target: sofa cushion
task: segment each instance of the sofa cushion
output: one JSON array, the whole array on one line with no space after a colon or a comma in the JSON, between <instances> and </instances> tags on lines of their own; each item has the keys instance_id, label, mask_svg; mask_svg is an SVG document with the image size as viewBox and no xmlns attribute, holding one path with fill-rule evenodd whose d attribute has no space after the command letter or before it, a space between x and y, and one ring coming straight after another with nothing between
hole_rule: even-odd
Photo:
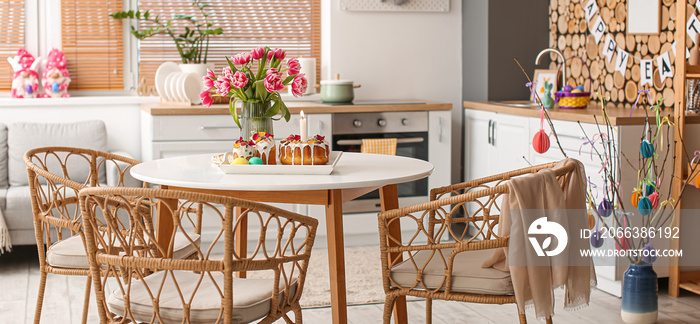
<instances>
[{"instance_id":1,"label":"sofa cushion","mask_svg":"<svg viewBox=\"0 0 700 324\"><path fill-rule=\"evenodd\" d=\"M17 186L8 188L7 190L4 213L6 223L9 229L14 230L34 229L33 222L33 215L31 203L31 195L29 186L25 185L26 186ZM69 208L73 208L70 205Z\"/></svg>"},{"instance_id":2,"label":"sofa cushion","mask_svg":"<svg viewBox=\"0 0 700 324\"><path fill-rule=\"evenodd\" d=\"M7 189L0 189L0 211L1 209L4 214L6 210L6 199Z\"/></svg>"},{"instance_id":3,"label":"sofa cushion","mask_svg":"<svg viewBox=\"0 0 700 324\"><path fill-rule=\"evenodd\" d=\"M221 308L221 291L224 286L223 273L212 272L211 276L187 271L177 271L169 272L159 271L143 279L150 289L159 288L164 281L163 290L159 298L160 314L165 323L181 323L183 316L183 306L178 288L187 301L196 288L197 292L192 300L190 308L190 323L212 323L217 321ZM255 279L233 278L233 323L249 323L268 314L270 310L272 292L274 283L273 279ZM150 322L153 311L153 301L145 285L138 281L133 281L131 288L130 298L132 315L138 322ZM107 303L110 310L119 315L124 315L124 297L120 289L116 289L108 296ZM293 283L291 287L291 294L295 293L297 283ZM178 287L174 285L173 275L177 281ZM283 285L282 279L279 286Z\"/></svg>"},{"instance_id":4,"label":"sofa cushion","mask_svg":"<svg viewBox=\"0 0 700 324\"><path fill-rule=\"evenodd\" d=\"M86 254L86 249L83 243L80 235L75 235L66 239L56 242L50 246L47 252L46 257L47 263L54 267L71 268L79 268L88 269L89 265ZM195 246L190 243L186 236L181 233L176 233L173 248L173 259L184 259L196 252ZM188 234L198 247L201 241L199 234Z\"/></svg>"},{"instance_id":5,"label":"sofa cushion","mask_svg":"<svg viewBox=\"0 0 700 324\"><path fill-rule=\"evenodd\" d=\"M8 127L7 136L7 143L9 160L8 165L9 182L10 186L23 186L28 184L26 166L23 160L23 156L26 151L33 148L51 146L63 146L76 147L106 151L107 136L104 121L94 120L72 123L14 123ZM89 166L83 158L75 156L68 159L67 163L68 169L68 174L72 180L83 184L89 175ZM60 176L64 176L58 163L49 163L49 171ZM102 184L105 180L105 171L101 170L98 178Z\"/></svg>"},{"instance_id":6,"label":"sofa cushion","mask_svg":"<svg viewBox=\"0 0 700 324\"><path fill-rule=\"evenodd\" d=\"M452 291L459 292L480 294L507 295L514 293L510 273L490 268L482 268L481 265L485 259L493 255L495 249L484 250L466 251L459 253L455 256L452 274ZM445 270L446 266L438 253L432 254L433 250L421 251L414 254L413 258L417 267L421 268L428 263L423 272L423 282L430 289L441 287L440 291L444 290ZM392 278L402 287L413 287L417 281L417 272L413 262L409 259L393 267L391 271ZM454 249L441 249L446 262ZM418 284L417 288L422 288L422 285Z\"/></svg>"},{"instance_id":7,"label":"sofa cushion","mask_svg":"<svg viewBox=\"0 0 700 324\"><path fill-rule=\"evenodd\" d=\"M9 185L8 176L8 158L7 135L7 126L0 123L0 189L5 188Z\"/></svg>"}]
</instances>

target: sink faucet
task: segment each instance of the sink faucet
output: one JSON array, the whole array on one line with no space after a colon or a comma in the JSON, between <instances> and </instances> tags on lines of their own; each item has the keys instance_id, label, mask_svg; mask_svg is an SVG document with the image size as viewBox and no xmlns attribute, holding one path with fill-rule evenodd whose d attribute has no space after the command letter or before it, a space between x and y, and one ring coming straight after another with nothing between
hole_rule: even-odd
<instances>
[{"instance_id":1,"label":"sink faucet","mask_svg":"<svg viewBox=\"0 0 700 324\"><path fill-rule=\"evenodd\" d=\"M552 52L558 55L562 61L561 65L562 73L562 83L561 87L563 88L566 84L566 69L565 60L563 54L559 51L555 49L551 48L548 48L543 50L537 55L535 63L536 65L539 64L541 58L545 53Z\"/></svg>"}]
</instances>

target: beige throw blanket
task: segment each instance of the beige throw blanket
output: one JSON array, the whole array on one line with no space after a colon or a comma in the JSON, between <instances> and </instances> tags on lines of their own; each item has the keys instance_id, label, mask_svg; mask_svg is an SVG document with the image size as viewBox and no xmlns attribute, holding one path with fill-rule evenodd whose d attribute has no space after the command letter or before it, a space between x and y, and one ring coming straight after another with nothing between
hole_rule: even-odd
<instances>
[{"instance_id":1,"label":"beige throw blanket","mask_svg":"<svg viewBox=\"0 0 700 324\"><path fill-rule=\"evenodd\" d=\"M574 170L558 181L554 172L549 169L544 169L535 174L513 178L508 182L509 194L504 196L501 206L501 213L498 231L499 236L504 237L510 235L509 248L499 249L491 258L483 263L481 267L492 267L504 271L510 270L519 312L524 314L526 305L533 304L537 318L551 317L554 313L554 301L553 288L565 287L565 309L572 310L589 304L591 287L597 285L592 259L581 257L579 250L589 248L588 240L580 238L580 229L587 228L586 199L586 179L583 165L575 159L564 159L555 168L561 167L570 161L575 164ZM568 243L566 249L556 256L538 256L529 238L527 226L542 216L546 216L548 222L556 222L563 227L568 235Z\"/></svg>"},{"instance_id":2,"label":"beige throw blanket","mask_svg":"<svg viewBox=\"0 0 700 324\"><path fill-rule=\"evenodd\" d=\"M11 251L11 243L10 239L9 230L6 224L4 216L4 215L1 208L0 211L0 254Z\"/></svg>"}]
</instances>

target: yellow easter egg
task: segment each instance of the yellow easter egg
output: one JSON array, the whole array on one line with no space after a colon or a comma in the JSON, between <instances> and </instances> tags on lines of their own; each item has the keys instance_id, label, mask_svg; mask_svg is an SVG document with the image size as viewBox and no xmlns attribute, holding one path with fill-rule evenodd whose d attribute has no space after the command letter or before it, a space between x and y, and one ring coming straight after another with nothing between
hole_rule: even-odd
<instances>
[{"instance_id":1,"label":"yellow easter egg","mask_svg":"<svg viewBox=\"0 0 700 324\"><path fill-rule=\"evenodd\" d=\"M578 89L575 89L570 92L572 93L582 93L582 91Z\"/></svg>"},{"instance_id":2,"label":"yellow easter egg","mask_svg":"<svg viewBox=\"0 0 700 324\"><path fill-rule=\"evenodd\" d=\"M237 165L249 164L248 160L244 158L236 158L232 163L232 164Z\"/></svg>"}]
</instances>

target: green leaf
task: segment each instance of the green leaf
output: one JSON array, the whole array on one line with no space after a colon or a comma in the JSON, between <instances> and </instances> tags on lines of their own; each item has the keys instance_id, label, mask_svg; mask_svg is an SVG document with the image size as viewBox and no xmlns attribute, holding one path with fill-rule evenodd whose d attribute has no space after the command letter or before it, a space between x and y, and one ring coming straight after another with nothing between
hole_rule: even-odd
<instances>
[{"instance_id":1,"label":"green leaf","mask_svg":"<svg viewBox=\"0 0 700 324\"><path fill-rule=\"evenodd\" d=\"M130 18L134 18L134 12L133 10L129 10L127 13L127 16Z\"/></svg>"},{"instance_id":2,"label":"green leaf","mask_svg":"<svg viewBox=\"0 0 700 324\"><path fill-rule=\"evenodd\" d=\"M293 80L296 75L289 75L288 77L283 80L283 85L289 85L289 83Z\"/></svg>"},{"instance_id":3,"label":"green leaf","mask_svg":"<svg viewBox=\"0 0 700 324\"><path fill-rule=\"evenodd\" d=\"M248 86L247 87L247 88L244 93L247 98L250 98L254 96L253 88Z\"/></svg>"},{"instance_id":4,"label":"green leaf","mask_svg":"<svg viewBox=\"0 0 700 324\"><path fill-rule=\"evenodd\" d=\"M285 103L281 100L281 96L279 102L281 103L282 113L283 116L286 122L289 122L291 115L289 110ZM278 96L279 98L279 93Z\"/></svg>"},{"instance_id":5,"label":"green leaf","mask_svg":"<svg viewBox=\"0 0 700 324\"><path fill-rule=\"evenodd\" d=\"M239 120L239 117L236 110L235 106L238 99L234 99L232 96L229 101L229 107L230 113L232 116L234 120L234 121L238 126L238 127L242 129L242 127Z\"/></svg>"},{"instance_id":6,"label":"green leaf","mask_svg":"<svg viewBox=\"0 0 700 324\"><path fill-rule=\"evenodd\" d=\"M276 100L274 105L268 109L264 116L262 117L270 118L275 116L279 113L280 109L280 104L281 100Z\"/></svg>"},{"instance_id":7,"label":"green leaf","mask_svg":"<svg viewBox=\"0 0 700 324\"><path fill-rule=\"evenodd\" d=\"M225 58L229 66L234 74L237 72L237 68L234 65L230 60L229 58L225 56Z\"/></svg>"},{"instance_id":8,"label":"green leaf","mask_svg":"<svg viewBox=\"0 0 700 324\"><path fill-rule=\"evenodd\" d=\"M254 83L254 85L257 95L258 98L262 100L267 96L268 92L265 88L264 85L264 80L259 80Z\"/></svg>"},{"instance_id":9,"label":"green leaf","mask_svg":"<svg viewBox=\"0 0 700 324\"><path fill-rule=\"evenodd\" d=\"M141 13L140 11L136 11L135 13L135 17L138 19L142 18L141 17Z\"/></svg>"},{"instance_id":10,"label":"green leaf","mask_svg":"<svg viewBox=\"0 0 700 324\"><path fill-rule=\"evenodd\" d=\"M144 14L144 18L147 19L148 19L150 15L150 11L148 9Z\"/></svg>"}]
</instances>

